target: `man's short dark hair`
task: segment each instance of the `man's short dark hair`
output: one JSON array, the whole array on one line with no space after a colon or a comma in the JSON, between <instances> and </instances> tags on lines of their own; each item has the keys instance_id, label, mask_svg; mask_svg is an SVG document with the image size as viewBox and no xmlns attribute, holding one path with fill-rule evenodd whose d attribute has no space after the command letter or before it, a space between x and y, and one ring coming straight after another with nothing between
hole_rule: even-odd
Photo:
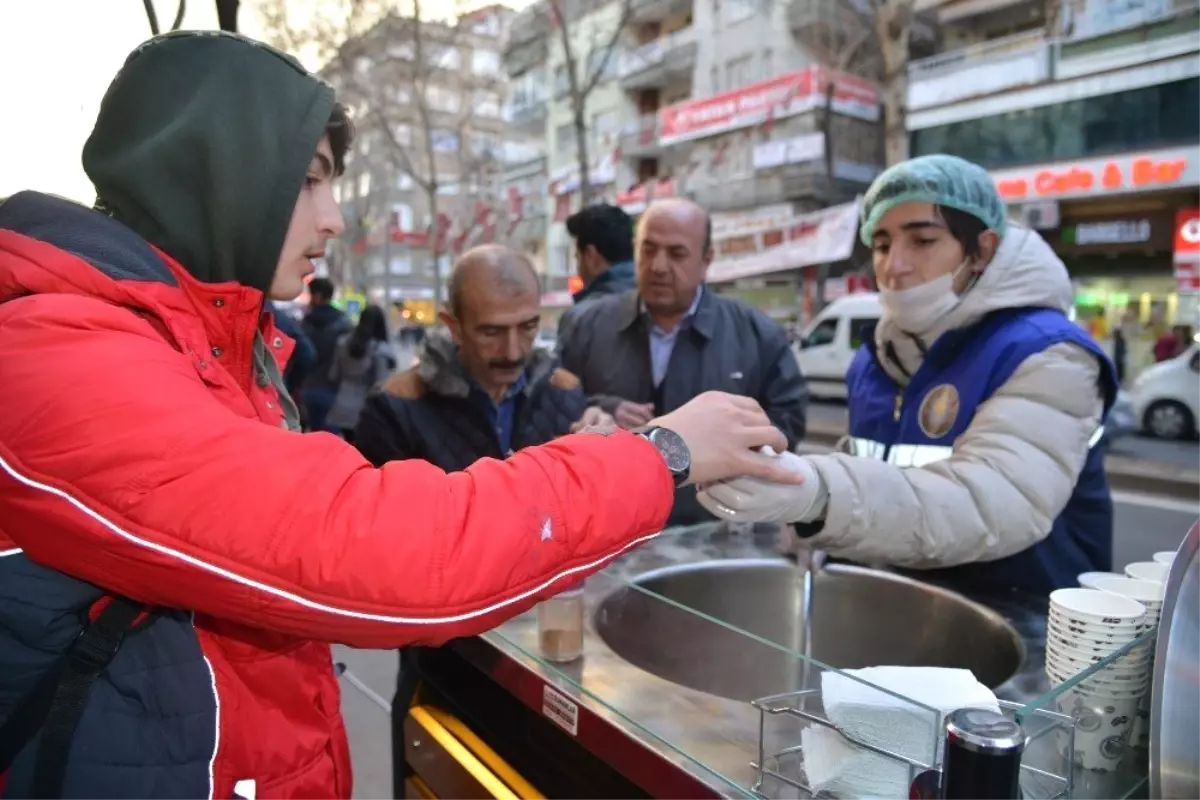
<instances>
[{"instance_id":1,"label":"man's short dark hair","mask_svg":"<svg viewBox=\"0 0 1200 800\"><path fill-rule=\"evenodd\" d=\"M567 218L566 223L567 232L575 240L577 249L582 250L591 244L596 250L610 265L633 260L634 232L633 219L619 207L608 204L597 204L583 209Z\"/></svg>"},{"instance_id":2,"label":"man's short dark hair","mask_svg":"<svg viewBox=\"0 0 1200 800\"><path fill-rule=\"evenodd\" d=\"M314 298L321 298L326 301L331 301L335 293L335 285L330 279L322 277L318 277L311 280L308 287L310 296Z\"/></svg>"},{"instance_id":3,"label":"man's short dark hair","mask_svg":"<svg viewBox=\"0 0 1200 800\"><path fill-rule=\"evenodd\" d=\"M345 159L355 134L354 126L347 109L341 102L335 104L325 128L325 132L329 139L334 162L334 175L339 176L343 174L345 167Z\"/></svg>"}]
</instances>

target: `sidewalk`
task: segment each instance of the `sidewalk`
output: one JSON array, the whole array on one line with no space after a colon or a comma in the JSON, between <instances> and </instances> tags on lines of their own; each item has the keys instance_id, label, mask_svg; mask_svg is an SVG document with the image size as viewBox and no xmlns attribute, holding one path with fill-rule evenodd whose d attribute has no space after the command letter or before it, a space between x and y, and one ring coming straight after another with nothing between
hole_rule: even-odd
<instances>
[{"instance_id":1,"label":"sidewalk","mask_svg":"<svg viewBox=\"0 0 1200 800\"><path fill-rule=\"evenodd\" d=\"M1194 500L1200 497L1200 469L1178 464L1119 455L1108 455L1106 459L1106 467L1111 486L1115 490L1144 492L1163 495L1186 500ZM844 424L837 421L810 418L803 445L831 448L847 433Z\"/></svg>"}]
</instances>

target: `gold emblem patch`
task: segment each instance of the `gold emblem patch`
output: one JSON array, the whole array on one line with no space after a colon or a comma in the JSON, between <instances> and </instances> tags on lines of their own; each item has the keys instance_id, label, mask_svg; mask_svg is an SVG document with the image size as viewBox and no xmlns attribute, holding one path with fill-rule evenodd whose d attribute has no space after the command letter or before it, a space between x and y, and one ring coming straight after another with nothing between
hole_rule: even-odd
<instances>
[{"instance_id":1,"label":"gold emblem patch","mask_svg":"<svg viewBox=\"0 0 1200 800\"><path fill-rule=\"evenodd\" d=\"M925 396L918 411L918 422L922 431L930 438L942 438L954 427L960 408L959 394L952 384L942 384L932 389Z\"/></svg>"}]
</instances>

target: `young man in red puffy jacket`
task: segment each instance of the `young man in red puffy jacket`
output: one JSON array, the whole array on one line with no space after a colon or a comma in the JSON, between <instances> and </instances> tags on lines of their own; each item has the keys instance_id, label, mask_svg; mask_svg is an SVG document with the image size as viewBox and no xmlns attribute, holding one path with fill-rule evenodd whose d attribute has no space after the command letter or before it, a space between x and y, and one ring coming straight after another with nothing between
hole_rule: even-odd
<instances>
[{"instance_id":1,"label":"young man in red puffy jacket","mask_svg":"<svg viewBox=\"0 0 1200 800\"><path fill-rule=\"evenodd\" d=\"M265 299L291 300L342 223L329 181L341 171L352 129L331 88L277 51L229 33L173 33L152 39L132 53L103 100L82 161L99 194L96 210L32 191L16 194L0 205L0 381L6 400L0 419L0 785L5 796L172 797L349 797L350 765L328 642L373 648L435 643L488 630L657 534L671 507L675 482L718 480L738 473L784 476L753 448L784 442L754 402L711 393L656 421L648 434L575 435L452 475L418 461L375 468L335 435L297 433L297 416L280 374L292 346L264 311Z\"/></svg>"}]
</instances>

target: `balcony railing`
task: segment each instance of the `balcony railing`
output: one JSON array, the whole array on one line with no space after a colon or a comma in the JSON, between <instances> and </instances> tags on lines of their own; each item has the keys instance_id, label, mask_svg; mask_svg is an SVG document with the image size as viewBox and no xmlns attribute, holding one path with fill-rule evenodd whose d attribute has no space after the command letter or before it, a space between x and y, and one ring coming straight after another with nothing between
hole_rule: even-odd
<instances>
[{"instance_id":1,"label":"balcony railing","mask_svg":"<svg viewBox=\"0 0 1200 800\"><path fill-rule=\"evenodd\" d=\"M696 47L696 38L694 29L690 26L678 30L623 53L620 58L618 72L620 79L624 81L659 67L670 69L689 69L694 62Z\"/></svg>"},{"instance_id":2,"label":"balcony railing","mask_svg":"<svg viewBox=\"0 0 1200 800\"><path fill-rule=\"evenodd\" d=\"M543 95L534 95L518 98L511 98L505 109L504 118L511 123L519 125L544 119L548 109L547 98Z\"/></svg>"},{"instance_id":3,"label":"balcony railing","mask_svg":"<svg viewBox=\"0 0 1200 800\"><path fill-rule=\"evenodd\" d=\"M630 15L630 21L636 23L663 20L675 13L691 8L695 0L630 0L631 4Z\"/></svg>"},{"instance_id":4,"label":"balcony railing","mask_svg":"<svg viewBox=\"0 0 1200 800\"><path fill-rule=\"evenodd\" d=\"M1043 30L1034 30L975 44L911 62L908 67L909 81L918 81L976 64L993 63L1016 53L1027 52L1052 44L1073 44L1088 39L1092 39L1196 14L1200 4L1199 0L1178 0L1168 8L1155 11L1143 10L1135 14L1124 15L1103 25L1078 22L1072 35L1057 38L1045 37Z\"/></svg>"},{"instance_id":5,"label":"balcony railing","mask_svg":"<svg viewBox=\"0 0 1200 800\"><path fill-rule=\"evenodd\" d=\"M1139 12L1105 23L1099 34L1096 26L1077 25L1074 34L1049 39L1039 30L980 43L909 63L908 105L911 110L919 110L1016 88L1131 66L1152 60L1194 52L1199 49L1194 26L1188 27L1187 17L1197 15L1200 5L1197 0L1177 0L1173 7L1152 12Z\"/></svg>"},{"instance_id":6,"label":"balcony railing","mask_svg":"<svg viewBox=\"0 0 1200 800\"><path fill-rule=\"evenodd\" d=\"M919 81L951 72L956 72L966 67L985 64L991 64L1009 57L1015 53L1022 54L1045 48L1046 40L1042 31L1036 30L972 45L909 63L908 72L910 81Z\"/></svg>"},{"instance_id":7,"label":"balcony railing","mask_svg":"<svg viewBox=\"0 0 1200 800\"><path fill-rule=\"evenodd\" d=\"M643 115L624 124L621 128L619 142L620 152L625 156L645 156L654 154L660 149L659 136L659 122L657 113Z\"/></svg>"},{"instance_id":8,"label":"balcony railing","mask_svg":"<svg viewBox=\"0 0 1200 800\"><path fill-rule=\"evenodd\" d=\"M793 165L779 170L771 175L757 174L753 176L717 182L707 182L686 187L684 193L706 208L717 211L767 206L803 198L814 199L830 202L835 198L835 183L825 174L822 167L811 165Z\"/></svg>"}]
</instances>

